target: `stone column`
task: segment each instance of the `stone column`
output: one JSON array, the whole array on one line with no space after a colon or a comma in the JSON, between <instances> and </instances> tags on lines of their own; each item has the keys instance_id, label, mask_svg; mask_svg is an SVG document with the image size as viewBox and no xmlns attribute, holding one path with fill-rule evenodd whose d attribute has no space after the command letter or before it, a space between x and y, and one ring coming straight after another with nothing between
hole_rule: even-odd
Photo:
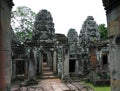
<instances>
[{"instance_id":1,"label":"stone column","mask_svg":"<svg viewBox=\"0 0 120 91\"><path fill-rule=\"evenodd\" d=\"M52 67L52 54L50 50L49 55L50 61L49 59L50 63L50 67Z\"/></svg>"},{"instance_id":2,"label":"stone column","mask_svg":"<svg viewBox=\"0 0 120 91\"><path fill-rule=\"evenodd\" d=\"M36 79L36 61L35 63L36 59L35 56L36 58L35 48L31 48L30 51L29 64L29 69L28 73L29 71L28 76L28 80L25 84L26 86L38 84L37 80Z\"/></svg>"},{"instance_id":3,"label":"stone column","mask_svg":"<svg viewBox=\"0 0 120 91\"><path fill-rule=\"evenodd\" d=\"M76 59L75 66L75 74L78 75L79 71L79 64L78 59Z\"/></svg>"},{"instance_id":4,"label":"stone column","mask_svg":"<svg viewBox=\"0 0 120 91\"><path fill-rule=\"evenodd\" d=\"M1 91L5 91L6 86L5 77L5 73L4 60L5 60L4 58L4 54L1 49L0 51L0 89ZM2 38L1 33L2 35L1 31L0 29L0 46L2 50L2 46L1 39L2 39L1 36ZM1 27L1 26L0 25L0 27Z\"/></svg>"},{"instance_id":5,"label":"stone column","mask_svg":"<svg viewBox=\"0 0 120 91\"><path fill-rule=\"evenodd\" d=\"M12 62L12 80L14 80L16 76L16 63L14 59Z\"/></svg>"},{"instance_id":6,"label":"stone column","mask_svg":"<svg viewBox=\"0 0 120 91\"><path fill-rule=\"evenodd\" d=\"M65 51L64 57L66 58L63 60L63 67L64 65L63 70L63 78L67 76L69 76L69 52L67 48Z\"/></svg>"},{"instance_id":7,"label":"stone column","mask_svg":"<svg viewBox=\"0 0 120 91\"><path fill-rule=\"evenodd\" d=\"M111 83L112 91L120 91L120 54L119 56L120 53L120 36L118 36L116 37L115 37L112 39L110 39L110 44L109 57L108 57L110 65L110 71L111 79ZM118 37L118 41L119 42L118 44L116 40L117 40Z\"/></svg>"},{"instance_id":8,"label":"stone column","mask_svg":"<svg viewBox=\"0 0 120 91\"><path fill-rule=\"evenodd\" d=\"M34 64L30 58L29 63L29 76L28 76L30 80L33 79L35 79L35 69Z\"/></svg>"},{"instance_id":9,"label":"stone column","mask_svg":"<svg viewBox=\"0 0 120 91\"><path fill-rule=\"evenodd\" d=\"M51 60L50 61L50 65L52 69L53 67L53 51L51 51L50 54L50 58Z\"/></svg>"},{"instance_id":10,"label":"stone column","mask_svg":"<svg viewBox=\"0 0 120 91\"><path fill-rule=\"evenodd\" d=\"M108 57L110 65L110 71L111 79L111 83L112 91L120 91L120 36L118 37L114 37L116 38L109 40L111 41L110 45L109 56ZM117 38L119 38L118 42L119 40L119 44L116 43Z\"/></svg>"},{"instance_id":11,"label":"stone column","mask_svg":"<svg viewBox=\"0 0 120 91\"><path fill-rule=\"evenodd\" d=\"M57 64L57 54L55 49L54 51L54 52L53 56L54 54L53 59L53 72L56 73L57 71L56 72L57 67L56 69L57 65L56 62Z\"/></svg>"},{"instance_id":12,"label":"stone column","mask_svg":"<svg viewBox=\"0 0 120 91\"><path fill-rule=\"evenodd\" d=\"M29 76L28 75L28 60L25 60L25 77Z\"/></svg>"},{"instance_id":13,"label":"stone column","mask_svg":"<svg viewBox=\"0 0 120 91\"><path fill-rule=\"evenodd\" d=\"M35 72L36 74L35 70L36 72L35 67L35 57L34 59L35 55L33 51L35 50L31 48L30 51L29 66L29 72L28 76L30 80L33 79L35 79Z\"/></svg>"},{"instance_id":14,"label":"stone column","mask_svg":"<svg viewBox=\"0 0 120 91\"><path fill-rule=\"evenodd\" d=\"M0 17L1 15L0 20L0 91L10 91L11 77L12 72L12 68L11 53L11 44L10 33L9 29L10 31L10 21L11 13L11 9L13 5L12 0L10 1L5 0L1 0L0 3L0 15L1 13Z\"/></svg>"},{"instance_id":15,"label":"stone column","mask_svg":"<svg viewBox=\"0 0 120 91\"><path fill-rule=\"evenodd\" d=\"M52 67L52 56L50 50L47 54L48 61L48 65L51 67Z\"/></svg>"},{"instance_id":16,"label":"stone column","mask_svg":"<svg viewBox=\"0 0 120 91\"><path fill-rule=\"evenodd\" d=\"M39 56L40 56L39 59L40 57L39 64L39 72L41 75L42 71L42 67L43 57L42 51L40 49Z\"/></svg>"}]
</instances>

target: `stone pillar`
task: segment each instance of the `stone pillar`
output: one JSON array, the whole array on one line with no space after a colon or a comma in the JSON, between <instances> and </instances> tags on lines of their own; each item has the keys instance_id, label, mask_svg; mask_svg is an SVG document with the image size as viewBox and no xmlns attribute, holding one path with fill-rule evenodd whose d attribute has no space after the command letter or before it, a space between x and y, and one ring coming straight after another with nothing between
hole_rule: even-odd
<instances>
[{"instance_id":1,"label":"stone pillar","mask_svg":"<svg viewBox=\"0 0 120 91\"><path fill-rule=\"evenodd\" d=\"M48 65L51 67L52 67L52 56L50 50L47 54L48 61Z\"/></svg>"},{"instance_id":2,"label":"stone pillar","mask_svg":"<svg viewBox=\"0 0 120 91\"><path fill-rule=\"evenodd\" d=\"M5 0L1 0L0 3L0 15L1 13L0 17L1 15L0 20L0 91L10 91L11 77L12 72L12 68L11 53L11 44L10 33L9 29L10 31L10 21L11 13L11 9L13 5L12 0L10 1Z\"/></svg>"},{"instance_id":3,"label":"stone pillar","mask_svg":"<svg viewBox=\"0 0 120 91\"><path fill-rule=\"evenodd\" d=\"M12 80L14 80L16 76L16 63L14 59L12 62Z\"/></svg>"},{"instance_id":4,"label":"stone pillar","mask_svg":"<svg viewBox=\"0 0 120 91\"><path fill-rule=\"evenodd\" d=\"M53 72L56 73L57 72L56 70L57 68L56 69L57 65L56 62L57 64L57 55L56 50L54 50L53 59Z\"/></svg>"},{"instance_id":5,"label":"stone pillar","mask_svg":"<svg viewBox=\"0 0 120 91\"><path fill-rule=\"evenodd\" d=\"M110 71L111 79L111 83L112 91L120 91L120 35L119 37L115 37L115 38L110 40L111 43L110 44L109 56L108 57L110 65ZM117 38L119 38L119 44L116 43Z\"/></svg>"},{"instance_id":6,"label":"stone pillar","mask_svg":"<svg viewBox=\"0 0 120 91\"><path fill-rule=\"evenodd\" d=\"M28 60L25 60L25 77L29 76L28 75Z\"/></svg>"},{"instance_id":7,"label":"stone pillar","mask_svg":"<svg viewBox=\"0 0 120 91\"><path fill-rule=\"evenodd\" d=\"M53 68L54 64L53 66L54 60L54 50L55 49L51 48L51 68L53 71Z\"/></svg>"},{"instance_id":8,"label":"stone pillar","mask_svg":"<svg viewBox=\"0 0 120 91\"><path fill-rule=\"evenodd\" d=\"M41 75L42 71L42 68L43 56L41 49L39 53L40 58L39 63L39 72Z\"/></svg>"},{"instance_id":9,"label":"stone pillar","mask_svg":"<svg viewBox=\"0 0 120 91\"><path fill-rule=\"evenodd\" d=\"M75 74L78 75L79 73L79 65L78 58L75 63Z\"/></svg>"},{"instance_id":10,"label":"stone pillar","mask_svg":"<svg viewBox=\"0 0 120 91\"><path fill-rule=\"evenodd\" d=\"M28 76L28 81L24 84L27 86L31 85L35 85L39 83L37 82L36 77L36 57L35 59L36 55L35 50L34 48L31 48L30 51L29 64L29 69L28 73L29 71Z\"/></svg>"},{"instance_id":11,"label":"stone pillar","mask_svg":"<svg viewBox=\"0 0 120 91\"><path fill-rule=\"evenodd\" d=\"M0 89L1 91L5 91L6 85L5 76L5 72L4 61L5 59L4 58L4 54L0 49ZM1 39L2 36L1 35L2 33L0 29L0 46L2 50L2 42L1 44L2 37ZM1 24L0 27L1 29Z\"/></svg>"},{"instance_id":12,"label":"stone pillar","mask_svg":"<svg viewBox=\"0 0 120 91\"><path fill-rule=\"evenodd\" d=\"M29 56L30 54L29 59L29 66L28 70L29 68L28 73L28 79L30 80L35 79L36 75L36 68L35 70L36 66L35 60L36 62L35 57L34 48L31 48L30 51Z\"/></svg>"},{"instance_id":13,"label":"stone pillar","mask_svg":"<svg viewBox=\"0 0 120 91\"><path fill-rule=\"evenodd\" d=\"M49 54L50 60L49 59L50 63L50 67L54 66L53 65L52 62L53 62L52 58L52 54L50 50L50 56Z\"/></svg>"},{"instance_id":14,"label":"stone pillar","mask_svg":"<svg viewBox=\"0 0 120 91\"><path fill-rule=\"evenodd\" d=\"M35 79L35 70L34 63L31 61L34 61L30 59L29 62L29 76L28 76L30 80L33 79Z\"/></svg>"},{"instance_id":15,"label":"stone pillar","mask_svg":"<svg viewBox=\"0 0 120 91\"><path fill-rule=\"evenodd\" d=\"M63 79L65 76L69 76L69 52L67 48L65 51L64 57L65 57L63 61L63 77L62 75Z\"/></svg>"},{"instance_id":16,"label":"stone pillar","mask_svg":"<svg viewBox=\"0 0 120 91\"><path fill-rule=\"evenodd\" d=\"M110 46L109 50L108 61L110 64L110 68L111 84L111 91L120 91L120 0L103 0L103 4L105 7L106 11L108 27L108 33Z\"/></svg>"}]
</instances>

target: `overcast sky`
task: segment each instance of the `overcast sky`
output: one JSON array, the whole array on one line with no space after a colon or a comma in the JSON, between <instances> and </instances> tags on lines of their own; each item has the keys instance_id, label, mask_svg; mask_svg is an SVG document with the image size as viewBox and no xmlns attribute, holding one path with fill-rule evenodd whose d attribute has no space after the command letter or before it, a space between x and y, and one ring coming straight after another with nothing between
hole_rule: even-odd
<instances>
[{"instance_id":1,"label":"overcast sky","mask_svg":"<svg viewBox=\"0 0 120 91\"><path fill-rule=\"evenodd\" d=\"M46 9L51 12L53 19L53 21L55 25L55 32L58 33L62 33L66 35L67 35L69 29L72 28L76 29L79 35L81 27L83 23L87 17L88 16L93 16L95 20L98 23L96 24L100 24L102 23L107 24L106 21L106 15L102 2L102 0L13 0L13 1L15 5L13 8L14 9L19 6L26 6L32 9L32 11L36 12L37 13L42 9Z\"/></svg>"}]
</instances>

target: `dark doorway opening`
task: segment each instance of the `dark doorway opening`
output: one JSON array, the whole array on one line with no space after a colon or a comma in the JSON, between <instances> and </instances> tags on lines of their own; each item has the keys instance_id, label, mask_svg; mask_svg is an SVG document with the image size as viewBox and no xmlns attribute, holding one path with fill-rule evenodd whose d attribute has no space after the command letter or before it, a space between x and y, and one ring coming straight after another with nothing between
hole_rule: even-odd
<instances>
[{"instance_id":1,"label":"dark doorway opening","mask_svg":"<svg viewBox=\"0 0 120 91\"><path fill-rule=\"evenodd\" d=\"M108 64L108 59L107 54L104 54L102 57L103 65L104 65Z\"/></svg>"},{"instance_id":2,"label":"dark doorway opening","mask_svg":"<svg viewBox=\"0 0 120 91\"><path fill-rule=\"evenodd\" d=\"M22 61L16 61L16 75L20 75L24 74L24 70L25 68L24 65L25 67L24 63L26 62Z\"/></svg>"},{"instance_id":3,"label":"dark doorway opening","mask_svg":"<svg viewBox=\"0 0 120 91\"><path fill-rule=\"evenodd\" d=\"M69 72L75 72L75 60L69 60Z\"/></svg>"},{"instance_id":4,"label":"dark doorway opening","mask_svg":"<svg viewBox=\"0 0 120 91\"><path fill-rule=\"evenodd\" d=\"M47 54L45 52L43 55L43 62L47 62Z\"/></svg>"}]
</instances>

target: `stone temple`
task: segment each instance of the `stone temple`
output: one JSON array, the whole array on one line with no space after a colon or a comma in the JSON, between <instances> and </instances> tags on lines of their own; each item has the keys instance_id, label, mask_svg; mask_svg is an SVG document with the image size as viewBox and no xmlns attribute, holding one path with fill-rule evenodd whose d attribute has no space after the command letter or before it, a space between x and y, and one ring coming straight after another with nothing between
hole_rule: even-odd
<instances>
[{"instance_id":1,"label":"stone temple","mask_svg":"<svg viewBox=\"0 0 120 91\"><path fill-rule=\"evenodd\" d=\"M26 39L25 43L21 43L12 29L12 26L10 26L10 14L13 4L12 0L2 0L0 6L1 15L0 22L0 91L10 91L12 84L18 81L23 82L19 86L29 86L39 84L39 79L46 79L59 78L66 83L69 88L68 84L72 83L77 80L82 81L80 80L84 80L90 82L95 86L104 86L106 85L111 86L111 91L120 91L120 73L119 68L120 68L119 64L120 56L119 57L120 51L120 14L119 15L120 8L120 0L102 0L106 11L108 26L108 34L109 38L105 41L101 41L100 37L99 28L93 16L88 16L82 25L79 36L74 28L70 28L68 31L67 36L63 34L55 33L54 23L53 18L50 12L44 9L39 11L35 18L33 34L31 39ZM74 86L78 88L77 91L82 91L74 82ZM74 90L66 90L68 91L76 91ZM92 89L87 91L93 91Z\"/></svg>"},{"instance_id":2,"label":"stone temple","mask_svg":"<svg viewBox=\"0 0 120 91\"><path fill-rule=\"evenodd\" d=\"M106 75L108 75L105 79L104 76L99 76L99 74L102 74L102 70L104 69L104 65L109 66L107 61L105 64L103 62L103 54L106 53L106 58L107 56L107 46L102 45L106 48L103 51L103 47L100 44L100 35L99 31L98 26L93 17L92 16L88 16L86 20L84 22L81 29L79 37L75 29L70 28L66 37L64 34L56 34L55 32L53 20L52 16L50 12L46 10L40 10L36 17L34 24L34 27L32 39L27 39L22 45L17 38L16 38L14 33L11 33L11 36L15 37L12 41L12 71L13 69L12 76L13 74L12 79L13 81L19 79L23 80L27 79L26 84L25 82L26 85L33 84L38 84L37 79L41 78L45 78L44 72L45 66L44 68L45 63L47 67L51 70L54 75L55 76L48 76L51 77L57 76L60 78L66 81L66 79L70 78L71 77L78 77L84 78L84 77L94 83L98 83L94 85L100 84L99 80L103 77L102 83L109 84L109 73L108 68L105 69ZM95 75L99 77L95 79L93 77ZM101 70L101 72L97 72L97 70ZM106 80L106 83L103 81ZM96 73L93 72L96 71Z\"/></svg>"}]
</instances>

